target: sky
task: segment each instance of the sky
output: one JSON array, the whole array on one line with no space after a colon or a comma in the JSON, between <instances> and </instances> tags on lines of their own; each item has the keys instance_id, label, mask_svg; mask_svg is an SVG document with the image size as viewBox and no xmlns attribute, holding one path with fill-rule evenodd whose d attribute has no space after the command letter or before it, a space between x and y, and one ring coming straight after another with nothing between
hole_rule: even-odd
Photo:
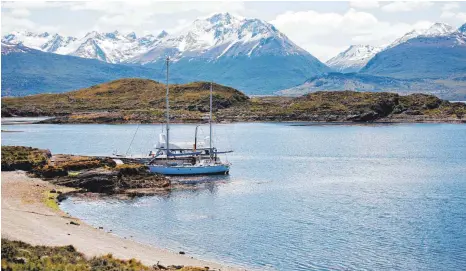
<instances>
[{"instance_id":1,"label":"sky","mask_svg":"<svg viewBox=\"0 0 466 271\"><path fill-rule=\"evenodd\" d=\"M326 61L352 45L359 44L378 46L386 46L412 29L424 29L436 22L446 23L456 28L466 22L466 2L439 2L417 1L378 2L374 1L346 2L266 2L238 2L234 1L222 2L177 2L135 1L116 2L106 1L78 2L2 2L1 15L1 29L2 35L15 31L24 30L54 33L81 38L90 31L111 32L115 30L125 33L134 32L138 35L157 34L164 30L172 34L190 25L197 17L204 17L219 12L226 12L248 18L258 18L273 24L299 46L303 48L322 61Z\"/></svg>"}]
</instances>

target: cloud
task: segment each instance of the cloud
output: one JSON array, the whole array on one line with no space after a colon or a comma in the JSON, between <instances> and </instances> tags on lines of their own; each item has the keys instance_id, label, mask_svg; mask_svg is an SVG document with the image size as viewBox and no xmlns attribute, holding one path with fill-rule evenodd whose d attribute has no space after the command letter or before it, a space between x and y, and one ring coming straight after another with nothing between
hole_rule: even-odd
<instances>
[{"instance_id":1,"label":"cloud","mask_svg":"<svg viewBox=\"0 0 466 271\"><path fill-rule=\"evenodd\" d=\"M223 2L180 2L182 1L164 2L138 1L117 2L97 1L88 1L86 2L76 2L69 8L72 10L89 10L100 11L108 13L118 14L137 11L140 12L149 12L152 14L170 14L191 11L196 11L205 13L220 12L237 12L245 9L243 2L233 2L229 1Z\"/></svg>"},{"instance_id":2,"label":"cloud","mask_svg":"<svg viewBox=\"0 0 466 271\"><path fill-rule=\"evenodd\" d=\"M13 9L11 12L11 14L15 17L27 17L31 14L29 10L24 8L16 8L18 9Z\"/></svg>"},{"instance_id":3,"label":"cloud","mask_svg":"<svg viewBox=\"0 0 466 271\"><path fill-rule=\"evenodd\" d=\"M42 25L38 25L27 18L19 17L12 15L12 13L2 13L2 35L13 32L13 31L28 30L38 32L57 32L59 28L55 26Z\"/></svg>"},{"instance_id":4,"label":"cloud","mask_svg":"<svg viewBox=\"0 0 466 271\"><path fill-rule=\"evenodd\" d=\"M449 3L445 3L442 7L442 12L440 16L441 18L446 19L451 19L455 20L459 22L465 22L466 20L466 12L457 12L457 11L460 7L459 3L455 2L447 2Z\"/></svg>"},{"instance_id":5,"label":"cloud","mask_svg":"<svg viewBox=\"0 0 466 271\"><path fill-rule=\"evenodd\" d=\"M379 7L379 3L378 1L374 1L370 0L366 1L358 0L360 1L351 1L350 3L350 7L356 8L359 9L370 9L377 8Z\"/></svg>"},{"instance_id":6,"label":"cloud","mask_svg":"<svg viewBox=\"0 0 466 271\"><path fill-rule=\"evenodd\" d=\"M404 1L400 1L398 2L393 2L385 5L380 8L384 11L389 12L406 12L418 9L428 8L434 4L432 2L424 1L412 1L408 2Z\"/></svg>"},{"instance_id":7,"label":"cloud","mask_svg":"<svg viewBox=\"0 0 466 271\"><path fill-rule=\"evenodd\" d=\"M447 2L449 3L445 3L442 7L442 10L445 11L455 10L460 8L459 3L455 2Z\"/></svg>"},{"instance_id":8,"label":"cloud","mask_svg":"<svg viewBox=\"0 0 466 271\"><path fill-rule=\"evenodd\" d=\"M453 19L460 22L465 22L466 20L466 12L459 12L457 13L449 11L443 11L440 17L446 19Z\"/></svg>"},{"instance_id":9,"label":"cloud","mask_svg":"<svg viewBox=\"0 0 466 271\"><path fill-rule=\"evenodd\" d=\"M90 1L88 2L76 2L68 8L72 11L92 11L102 13L93 27L93 30L100 31L112 31L116 29L123 31L137 31L143 33L148 33L157 34L162 30L170 31L172 33L181 29L187 24L176 19L176 17L189 18L197 15L218 12L227 12L239 13L244 10L244 4L240 2L217 2L214 4L211 2L150 2L152 1L116 2ZM166 21L172 21L171 23L166 23ZM174 26L173 21L177 22Z\"/></svg>"},{"instance_id":10,"label":"cloud","mask_svg":"<svg viewBox=\"0 0 466 271\"><path fill-rule=\"evenodd\" d=\"M321 60L327 60L335 55L337 49L341 49L344 43L347 47L351 44L369 44L375 46L385 46L412 30L427 27L433 24L431 21L420 21L413 24L401 23L393 23L385 21L381 21L371 13L356 10L351 8L343 14L335 13L320 13L313 10L293 12L286 12L277 16L271 23L273 24L299 46L307 50Z\"/></svg>"}]
</instances>

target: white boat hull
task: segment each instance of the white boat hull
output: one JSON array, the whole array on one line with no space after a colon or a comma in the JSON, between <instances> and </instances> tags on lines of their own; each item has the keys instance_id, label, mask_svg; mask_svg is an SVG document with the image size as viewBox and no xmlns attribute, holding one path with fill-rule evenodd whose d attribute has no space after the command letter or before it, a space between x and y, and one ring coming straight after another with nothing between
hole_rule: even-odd
<instances>
[{"instance_id":1,"label":"white boat hull","mask_svg":"<svg viewBox=\"0 0 466 271\"><path fill-rule=\"evenodd\" d=\"M177 166L155 165L150 165L148 166L151 173L157 173L165 175L198 175L221 174L228 174L230 166L226 164L217 164L215 165L210 165L188 166Z\"/></svg>"}]
</instances>

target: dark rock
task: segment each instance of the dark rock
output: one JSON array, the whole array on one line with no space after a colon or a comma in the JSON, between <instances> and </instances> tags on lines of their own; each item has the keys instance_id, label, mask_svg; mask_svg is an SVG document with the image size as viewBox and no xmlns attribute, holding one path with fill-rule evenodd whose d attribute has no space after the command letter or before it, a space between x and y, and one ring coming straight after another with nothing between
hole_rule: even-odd
<instances>
[{"instance_id":1,"label":"dark rock","mask_svg":"<svg viewBox=\"0 0 466 271\"><path fill-rule=\"evenodd\" d=\"M169 266L168 267L168 268L178 270L183 268L185 266L181 265L171 265Z\"/></svg>"},{"instance_id":2,"label":"dark rock","mask_svg":"<svg viewBox=\"0 0 466 271\"><path fill-rule=\"evenodd\" d=\"M179 251L179 254L184 255L186 253L183 251Z\"/></svg>"},{"instance_id":3,"label":"dark rock","mask_svg":"<svg viewBox=\"0 0 466 271\"><path fill-rule=\"evenodd\" d=\"M16 257L11 260L15 263L20 264L25 264L27 263L27 259L23 257Z\"/></svg>"},{"instance_id":4,"label":"dark rock","mask_svg":"<svg viewBox=\"0 0 466 271\"><path fill-rule=\"evenodd\" d=\"M71 226L72 225L76 225L79 226L80 224L76 222L72 221L70 221Z\"/></svg>"}]
</instances>

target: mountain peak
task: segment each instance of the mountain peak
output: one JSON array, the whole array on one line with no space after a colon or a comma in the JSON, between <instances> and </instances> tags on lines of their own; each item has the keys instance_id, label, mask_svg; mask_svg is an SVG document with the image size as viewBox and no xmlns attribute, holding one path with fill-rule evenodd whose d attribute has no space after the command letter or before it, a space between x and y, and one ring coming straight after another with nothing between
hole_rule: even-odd
<instances>
[{"instance_id":1,"label":"mountain peak","mask_svg":"<svg viewBox=\"0 0 466 271\"><path fill-rule=\"evenodd\" d=\"M157 34L157 38L160 39L165 37L169 34L164 30L162 30L159 34L158 36Z\"/></svg>"},{"instance_id":2,"label":"mountain peak","mask_svg":"<svg viewBox=\"0 0 466 271\"><path fill-rule=\"evenodd\" d=\"M105 35L107 38L114 39L118 39L119 33L116 29L115 31L107 33L105 33Z\"/></svg>"},{"instance_id":3,"label":"mountain peak","mask_svg":"<svg viewBox=\"0 0 466 271\"><path fill-rule=\"evenodd\" d=\"M463 25L459 27L458 31L462 33L466 33L466 23L464 24Z\"/></svg>"},{"instance_id":4,"label":"mountain peak","mask_svg":"<svg viewBox=\"0 0 466 271\"><path fill-rule=\"evenodd\" d=\"M50 34L47 32L45 32L38 35L40 37L48 37Z\"/></svg>"},{"instance_id":5,"label":"mountain peak","mask_svg":"<svg viewBox=\"0 0 466 271\"><path fill-rule=\"evenodd\" d=\"M134 40L137 39L137 36L135 32L130 32L132 33L129 33L125 36L126 38Z\"/></svg>"},{"instance_id":6,"label":"mountain peak","mask_svg":"<svg viewBox=\"0 0 466 271\"><path fill-rule=\"evenodd\" d=\"M230 13L226 12L224 13L220 13L214 14L208 18L207 19L210 23L214 24L223 23L230 24L233 16Z\"/></svg>"},{"instance_id":7,"label":"mountain peak","mask_svg":"<svg viewBox=\"0 0 466 271\"><path fill-rule=\"evenodd\" d=\"M376 54L383 49L380 47L376 47L369 45L363 45L360 44L356 45L352 45L347 49L336 56L327 61L326 64L336 70L340 72L356 72L360 69Z\"/></svg>"},{"instance_id":8,"label":"mountain peak","mask_svg":"<svg viewBox=\"0 0 466 271\"><path fill-rule=\"evenodd\" d=\"M424 36L442 36L450 34L456 30L451 26L447 24L443 23L438 23L438 22L434 24L433 25L421 34Z\"/></svg>"}]
</instances>

